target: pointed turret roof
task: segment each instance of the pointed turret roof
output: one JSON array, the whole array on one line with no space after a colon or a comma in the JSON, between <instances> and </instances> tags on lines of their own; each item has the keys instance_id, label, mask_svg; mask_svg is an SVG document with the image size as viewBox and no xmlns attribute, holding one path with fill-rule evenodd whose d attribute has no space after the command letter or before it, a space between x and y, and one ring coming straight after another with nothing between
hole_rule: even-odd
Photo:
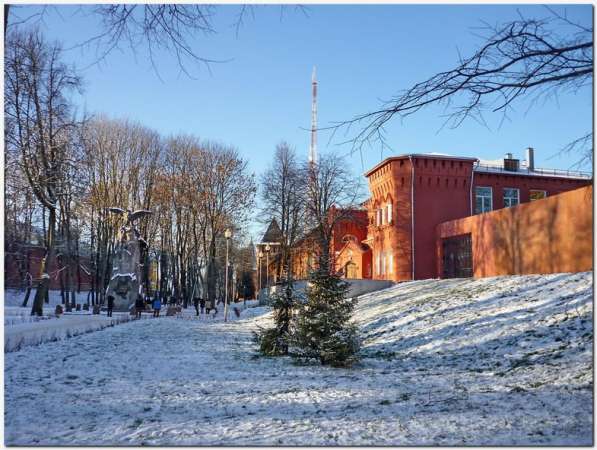
<instances>
[{"instance_id":1,"label":"pointed turret roof","mask_svg":"<svg viewBox=\"0 0 597 450\"><path fill-rule=\"evenodd\" d=\"M273 218L270 223L261 241L263 243L279 242L283 241L283 235L281 230L275 218Z\"/></svg>"}]
</instances>

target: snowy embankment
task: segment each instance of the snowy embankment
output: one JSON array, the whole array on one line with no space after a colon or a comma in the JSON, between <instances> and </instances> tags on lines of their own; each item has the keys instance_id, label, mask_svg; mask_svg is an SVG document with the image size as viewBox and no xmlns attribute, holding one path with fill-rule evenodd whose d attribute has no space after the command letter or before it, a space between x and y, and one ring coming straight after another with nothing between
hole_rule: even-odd
<instances>
[{"instance_id":1,"label":"snowy embankment","mask_svg":"<svg viewBox=\"0 0 597 450\"><path fill-rule=\"evenodd\" d=\"M103 315L81 314L75 314L69 315L68 313L58 317L43 317L44 320L35 321L7 326L5 324L4 333L4 349L5 353L19 350L26 346L34 345L38 345L43 343L56 341L86 333L95 331L129 321L131 316L126 313L114 313L113 317L107 317Z\"/></svg>"},{"instance_id":2,"label":"snowy embankment","mask_svg":"<svg viewBox=\"0 0 597 450\"><path fill-rule=\"evenodd\" d=\"M100 315L94 315L87 311L80 311L69 313L65 313L59 317L55 316L54 309L56 304L60 304L59 292L52 291L50 306L44 306L44 315L40 317L30 315L31 308L16 306L4 306L4 349L5 353L19 350L26 346L35 345L64 339L82 334L99 330L132 320L128 313L113 313L113 317L107 317L103 311ZM234 316L234 308L240 311L258 304L257 300L252 300L245 303L234 303L230 305L229 317ZM183 310L183 316L187 318L196 315L193 306ZM223 315L223 306L219 305L219 314ZM146 313L141 318L150 319L150 315ZM165 315L167 307L164 308L161 314ZM9 298L18 296L9 294Z\"/></svg>"},{"instance_id":3,"label":"snowy embankment","mask_svg":"<svg viewBox=\"0 0 597 450\"><path fill-rule=\"evenodd\" d=\"M31 308L35 295L35 288L31 292L28 303L28 307L21 306L25 294L22 290L6 289L4 293L4 349L5 353L19 350L26 346L35 345L51 342L113 326L130 320L128 314L115 313L113 317L106 317L105 312L100 315L93 315L88 310L62 314L59 318L55 314L55 306L61 303L60 291L50 290L49 303L44 303L43 316L31 316ZM87 296L86 292L77 295L79 301Z\"/></svg>"},{"instance_id":4,"label":"snowy embankment","mask_svg":"<svg viewBox=\"0 0 597 450\"><path fill-rule=\"evenodd\" d=\"M592 374L592 273L465 280L420 281L406 283L361 297L355 316L364 336L363 361L351 369L336 369L315 365L296 365L290 357L270 358L258 357L251 336L258 326L271 326L271 315L265 307L247 309L224 324L221 313L214 319L189 317L142 320L5 355L5 443L9 445L345 445L592 445Z\"/></svg>"},{"instance_id":5,"label":"snowy embankment","mask_svg":"<svg viewBox=\"0 0 597 450\"><path fill-rule=\"evenodd\" d=\"M498 277L479 279L426 280L402 283L384 290L361 296L354 315L363 337L363 363L353 373L363 375L362 370L388 375L368 384L379 394L376 429L385 436L368 441L358 440L359 444L410 445L534 445L538 444L587 445L592 444L593 336L593 276L588 273ZM369 395L361 391L352 398L356 398ZM267 323L265 317L259 320L261 327Z\"/></svg>"}]
</instances>

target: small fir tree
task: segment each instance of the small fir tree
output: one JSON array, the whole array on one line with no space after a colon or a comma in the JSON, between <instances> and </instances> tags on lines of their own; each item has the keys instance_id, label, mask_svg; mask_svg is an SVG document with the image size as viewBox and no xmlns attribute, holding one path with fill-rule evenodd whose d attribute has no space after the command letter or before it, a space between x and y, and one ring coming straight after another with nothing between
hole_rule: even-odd
<instances>
[{"instance_id":1,"label":"small fir tree","mask_svg":"<svg viewBox=\"0 0 597 450\"><path fill-rule=\"evenodd\" d=\"M295 303L293 295L293 286L291 282L286 285L286 287L283 292L275 292L271 297L270 303L273 308L274 327L262 330L257 334L256 338L259 345L259 350L262 355L269 356L279 356L288 354L288 348L291 318L292 316L292 309Z\"/></svg>"},{"instance_id":2,"label":"small fir tree","mask_svg":"<svg viewBox=\"0 0 597 450\"><path fill-rule=\"evenodd\" d=\"M358 352L360 348L360 341L357 327L349 322L356 303L356 298L347 298L348 284L336 275L330 274L328 270L321 269L311 273L309 285L306 294L306 302L300 307L294 323L291 352L293 356L303 359L318 359L322 364L337 367L345 367L349 366L358 360Z\"/></svg>"}]
</instances>

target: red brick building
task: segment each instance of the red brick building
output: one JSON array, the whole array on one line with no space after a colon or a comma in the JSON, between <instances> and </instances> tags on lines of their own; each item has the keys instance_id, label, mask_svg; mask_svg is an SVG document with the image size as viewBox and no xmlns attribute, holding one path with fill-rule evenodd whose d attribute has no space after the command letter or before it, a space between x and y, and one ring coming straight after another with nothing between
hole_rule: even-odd
<instances>
[{"instance_id":1,"label":"red brick building","mask_svg":"<svg viewBox=\"0 0 597 450\"><path fill-rule=\"evenodd\" d=\"M367 228L367 209L346 209L339 213L331 210L330 215L339 216L333 228L330 254L332 258L331 267L334 267L337 273L341 273L344 277L358 279L371 277L371 249L361 242L366 238ZM296 279L307 279L309 272L316 266L318 246L315 232L309 233L295 245L292 252L293 270Z\"/></svg>"},{"instance_id":2,"label":"red brick building","mask_svg":"<svg viewBox=\"0 0 597 450\"><path fill-rule=\"evenodd\" d=\"M4 282L5 288L23 288L27 286L30 276L34 287L41 276L41 266L46 252L45 248L37 245L21 243L7 243L5 248L4 273L5 277ZM88 291L91 287L91 262L88 256L80 256L78 260L70 263L73 276L74 288L80 291ZM50 289L60 289L60 276L65 274L65 263L59 255L54 260L52 264L48 269L50 277Z\"/></svg>"},{"instance_id":3,"label":"red brick building","mask_svg":"<svg viewBox=\"0 0 597 450\"><path fill-rule=\"evenodd\" d=\"M590 175L577 172L536 169L533 163L533 150L529 149L526 162L522 164L509 153L500 164L484 164L475 158L457 157L434 154L410 154L387 158L365 174L368 179L371 196L367 203L369 222L365 242L372 250L374 279L407 280L439 277L437 259L435 230L440 223L539 199L592 184Z\"/></svg>"}]
</instances>

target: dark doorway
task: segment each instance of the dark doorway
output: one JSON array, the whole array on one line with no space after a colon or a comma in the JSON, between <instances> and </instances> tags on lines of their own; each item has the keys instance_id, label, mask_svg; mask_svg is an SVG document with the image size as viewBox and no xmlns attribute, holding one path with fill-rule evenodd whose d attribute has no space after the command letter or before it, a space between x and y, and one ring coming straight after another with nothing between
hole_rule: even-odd
<instances>
[{"instance_id":1,"label":"dark doorway","mask_svg":"<svg viewBox=\"0 0 597 450\"><path fill-rule=\"evenodd\" d=\"M464 278L473 276L472 257L472 245L471 234L442 239L443 253L443 278Z\"/></svg>"}]
</instances>

